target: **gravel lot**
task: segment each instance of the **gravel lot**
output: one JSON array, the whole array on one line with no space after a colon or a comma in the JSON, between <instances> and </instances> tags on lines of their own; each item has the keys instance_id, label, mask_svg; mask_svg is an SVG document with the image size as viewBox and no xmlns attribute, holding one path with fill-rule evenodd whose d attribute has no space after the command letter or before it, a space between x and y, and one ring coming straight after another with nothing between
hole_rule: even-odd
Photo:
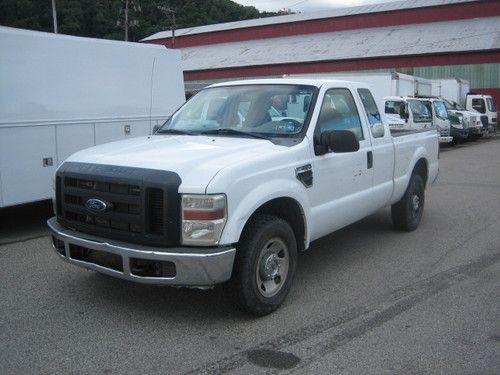
<instances>
[{"instance_id":1,"label":"gravel lot","mask_svg":"<svg viewBox=\"0 0 500 375\"><path fill-rule=\"evenodd\" d=\"M388 209L315 242L309 251L300 256L297 276L291 292L283 307L273 314L263 318L248 317L234 311L219 288L205 291L138 285L107 277L58 261L39 222L48 214L38 206L0 211L0 370L2 374L59 373L95 373L114 374L137 373L217 373L254 374L258 373L341 374L500 373L500 136L444 149L441 153L441 170L439 180L427 193L423 221L417 232L399 233L392 228ZM31 216L25 223L21 218L25 214Z\"/></svg>"}]
</instances>

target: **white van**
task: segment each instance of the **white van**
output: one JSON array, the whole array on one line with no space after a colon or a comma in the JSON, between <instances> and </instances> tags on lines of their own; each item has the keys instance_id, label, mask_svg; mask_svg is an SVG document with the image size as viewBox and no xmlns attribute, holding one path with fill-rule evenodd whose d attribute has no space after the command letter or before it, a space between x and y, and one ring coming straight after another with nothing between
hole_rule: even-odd
<instances>
[{"instance_id":1,"label":"white van","mask_svg":"<svg viewBox=\"0 0 500 375\"><path fill-rule=\"evenodd\" d=\"M58 165L70 155L79 150L107 142L150 134L154 126L161 124L185 101L180 52L156 45L103 40L59 35L4 27L0 27L0 208L50 198L53 194L53 176Z\"/></svg>"}]
</instances>

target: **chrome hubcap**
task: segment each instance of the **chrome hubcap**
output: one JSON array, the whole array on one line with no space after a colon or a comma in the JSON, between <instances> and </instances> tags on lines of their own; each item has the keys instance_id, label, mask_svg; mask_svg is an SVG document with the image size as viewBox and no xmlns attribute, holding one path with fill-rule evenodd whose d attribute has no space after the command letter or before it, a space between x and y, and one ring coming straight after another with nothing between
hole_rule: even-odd
<instances>
[{"instance_id":1,"label":"chrome hubcap","mask_svg":"<svg viewBox=\"0 0 500 375\"><path fill-rule=\"evenodd\" d=\"M273 238L266 243L260 252L256 276L257 287L260 293L265 297L271 297L277 294L281 289L285 282L288 272L290 262L288 248L282 240L278 238Z\"/></svg>"},{"instance_id":2,"label":"chrome hubcap","mask_svg":"<svg viewBox=\"0 0 500 375\"><path fill-rule=\"evenodd\" d=\"M266 258L261 261L260 268L260 274L262 279L265 280L270 280L275 278L279 273L280 269L280 265L279 260L276 254L271 254Z\"/></svg>"}]
</instances>

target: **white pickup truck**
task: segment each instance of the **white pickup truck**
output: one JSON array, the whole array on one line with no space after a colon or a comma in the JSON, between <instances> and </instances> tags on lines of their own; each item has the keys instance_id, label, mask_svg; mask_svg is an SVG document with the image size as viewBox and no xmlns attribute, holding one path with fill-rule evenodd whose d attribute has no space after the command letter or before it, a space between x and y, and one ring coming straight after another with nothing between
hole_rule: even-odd
<instances>
[{"instance_id":1,"label":"white pickup truck","mask_svg":"<svg viewBox=\"0 0 500 375\"><path fill-rule=\"evenodd\" d=\"M307 249L312 241L361 219L388 205L392 205L392 219L397 228L408 231L416 229L421 219L424 205L424 191L438 176L438 136L435 129L396 132L393 136L383 121L368 86L344 81L304 79L267 79L216 84L199 92L175 113L154 135L101 145L74 154L61 165L56 174L55 217L48 221L56 254L69 263L120 278L142 283L197 287L210 287L222 282L238 306L253 314L264 315L278 308L289 292L297 264L297 253Z\"/></svg>"}]
</instances>

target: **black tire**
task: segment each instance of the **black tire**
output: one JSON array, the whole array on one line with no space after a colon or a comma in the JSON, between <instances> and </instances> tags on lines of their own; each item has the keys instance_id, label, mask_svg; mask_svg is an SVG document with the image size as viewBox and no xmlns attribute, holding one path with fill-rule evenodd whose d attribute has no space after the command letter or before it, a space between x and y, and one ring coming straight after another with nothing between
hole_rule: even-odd
<instances>
[{"instance_id":1,"label":"black tire","mask_svg":"<svg viewBox=\"0 0 500 375\"><path fill-rule=\"evenodd\" d=\"M425 189L423 180L421 176L417 174L413 174L410 179L408 186L401 200L391 206L392 221L394 226L398 229L405 231L412 231L417 228L421 220L423 212L425 200L425 195L424 193Z\"/></svg>"},{"instance_id":2,"label":"black tire","mask_svg":"<svg viewBox=\"0 0 500 375\"><path fill-rule=\"evenodd\" d=\"M282 304L290 289L295 272L297 260L297 247L294 232L288 223L283 219L268 215L259 215L251 219L245 228L237 248L236 256L231 279L225 285L226 292L233 303L244 312L259 316L264 316L274 311ZM276 272L284 271L285 256L288 253L288 264L285 275L271 275L272 271ZM276 257L272 258L273 249L280 249L280 245L287 248L279 251L283 258ZM270 280L259 281L267 270L271 273L265 275ZM265 283L271 285L266 292ZM275 284L277 289L274 294L272 289ZM268 267L261 268L265 265L271 265Z\"/></svg>"}]
</instances>

